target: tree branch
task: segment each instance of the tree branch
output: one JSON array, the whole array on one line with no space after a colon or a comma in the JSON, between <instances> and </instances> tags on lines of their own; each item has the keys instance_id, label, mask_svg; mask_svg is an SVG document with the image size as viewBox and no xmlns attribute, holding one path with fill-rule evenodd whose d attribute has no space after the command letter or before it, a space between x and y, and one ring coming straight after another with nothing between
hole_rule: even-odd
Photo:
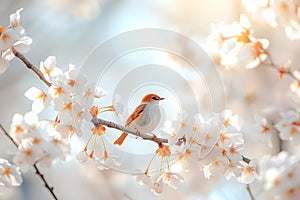
<instances>
[{"instance_id":1,"label":"tree branch","mask_svg":"<svg viewBox=\"0 0 300 200\"><path fill-rule=\"evenodd\" d=\"M168 143L168 139L155 137L157 136L156 135L149 133L137 133L136 131L129 128L110 121L94 117L91 121L94 125L95 126L103 125L107 127L116 129L122 131L126 132L135 136L138 136L145 140L147 140L155 142L159 145L163 143ZM48 86L50 87L52 85L45 78L41 71L26 59L23 55L12 48L14 54L30 69L36 74L37 74L42 81ZM57 197L56 197L52 187L50 187L44 177L44 176L39 170L36 164L38 163L36 163L32 166L36 169L36 174L40 176L40 177L44 183L44 186L48 189L55 200L57 200ZM250 189L248 185L247 184L247 189L252 200L254 199ZM248 164L251 160L243 156L242 157L243 161L247 162ZM184 141L184 138L181 138L177 140L179 145ZM12 138L7 134L8 137L14 142Z\"/></svg>"},{"instance_id":2,"label":"tree branch","mask_svg":"<svg viewBox=\"0 0 300 200\"><path fill-rule=\"evenodd\" d=\"M2 125L1 123L0 126L0 127L3 132L10 140L15 146L16 147L18 148L18 145L14 140L8 133Z\"/></svg>"},{"instance_id":3,"label":"tree branch","mask_svg":"<svg viewBox=\"0 0 300 200\"><path fill-rule=\"evenodd\" d=\"M158 144L164 143L168 143L168 140L164 138L158 138L153 134L142 133L138 133L135 131L127 127L117 124L113 122L104 120L99 118L94 118L90 121L96 126L97 126L100 124L108 127L111 128L117 129L133 135L138 136L145 140L149 140L157 143Z\"/></svg>"},{"instance_id":4,"label":"tree branch","mask_svg":"<svg viewBox=\"0 0 300 200\"><path fill-rule=\"evenodd\" d=\"M33 166L37 175L41 178L44 184L44 185L49 191L54 199L56 200L58 199L55 194L53 190L54 190L54 188L49 186L49 185L45 178L44 179L44 175L40 172L38 166L37 168L37 164L36 162ZM16 148L18 148L18 145L14 140L4 128L1 123L0 126L1 129L8 138L9 138Z\"/></svg>"},{"instance_id":5,"label":"tree branch","mask_svg":"<svg viewBox=\"0 0 300 200\"><path fill-rule=\"evenodd\" d=\"M34 72L49 88L51 85L51 83L47 81L41 71L36 67L26 58L20 53L15 49L12 47L11 49L15 56L19 58L27 67L28 68Z\"/></svg>"},{"instance_id":6,"label":"tree branch","mask_svg":"<svg viewBox=\"0 0 300 200\"><path fill-rule=\"evenodd\" d=\"M59 200L58 199L56 196L54 192L54 187L50 187L45 178L44 179L44 175L42 174L37 166L37 164L36 162L33 166L35 170L37 175L41 177L39 178L41 178L43 182L45 187L48 189L52 196L55 200Z\"/></svg>"},{"instance_id":7,"label":"tree branch","mask_svg":"<svg viewBox=\"0 0 300 200\"><path fill-rule=\"evenodd\" d=\"M254 200L255 199L251 190L250 185L251 184L247 184L247 190L249 194L251 200Z\"/></svg>"},{"instance_id":8,"label":"tree branch","mask_svg":"<svg viewBox=\"0 0 300 200\"><path fill-rule=\"evenodd\" d=\"M264 63L269 67L270 67L275 70L279 73L280 78L282 78L284 74L288 75L291 78L300 83L299 77L298 79L293 72L292 72L290 67L286 69L284 68L287 67L283 65L281 66L277 65L274 63L270 54L267 55L269 56L268 59L269 63Z\"/></svg>"}]
</instances>

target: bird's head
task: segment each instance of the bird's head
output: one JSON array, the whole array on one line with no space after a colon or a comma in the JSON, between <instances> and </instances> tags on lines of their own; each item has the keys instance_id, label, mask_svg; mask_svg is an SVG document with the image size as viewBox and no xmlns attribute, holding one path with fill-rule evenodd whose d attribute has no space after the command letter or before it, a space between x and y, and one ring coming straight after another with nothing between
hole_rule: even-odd
<instances>
[{"instance_id":1,"label":"bird's head","mask_svg":"<svg viewBox=\"0 0 300 200\"><path fill-rule=\"evenodd\" d=\"M142 100L142 103L153 103L158 102L164 99L165 98L162 98L155 94L148 94L144 96Z\"/></svg>"}]
</instances>

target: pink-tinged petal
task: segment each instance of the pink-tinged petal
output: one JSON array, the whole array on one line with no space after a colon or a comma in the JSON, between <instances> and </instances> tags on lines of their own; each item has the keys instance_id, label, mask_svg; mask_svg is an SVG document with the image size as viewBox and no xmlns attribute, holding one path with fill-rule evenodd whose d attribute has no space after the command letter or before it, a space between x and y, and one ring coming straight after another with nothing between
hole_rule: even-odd
<instances>
[{"instance_id":1,"label":"pink-tinged petal","mask_svg":"<svg viewBox=\"0 0 300 200\"><path fill-rule=\"evenodd\" d=\"M20 171L19 170L15 165L11 165L7 160L0 158L0 182L4 184L5 186L9 188L12 186L17 186L21 185L22 181L23 181L21 175Z\"/></svg>"},{"instance_id":2,"label":"pink-tinged petal","mask_svg":"<svg viewBox=\"0 0 300 200\"><path fill-rule=\"evenodd\" d=\"M80 152L76 155L76 159L79 163L83 163L87 162L88 158L88 156L86 152L82 151Z\"/></svg>"},{"instance_id":3,"label":"pink-tinged petal","mask_svg":"<svg viewBox=\"0 0 300 200\"><path fill-rule=\"evenodd\" d=\"M43 109L44 111L45 105L44 107L44 102L42 100L38 99L34 101L33 100L32 107L32 111L37 114L41 112Z\"/></svg>"},{"instance_id":4,"label":"pink-tinged petal","mask_svg":"<svg viewBox=\"0 0 300 200\"><path fill-rule=\"evenodd\" d=\"M7 61L11 61L15 56L11 49L9 49L3 52L2 53L2 58Z\"/></svg>"},{"instance_id":5,"label":"pink-tinged petal","mask_svg":"<svg viewBox=\"0 0 300 200\"><path fill-rule=\"evenodd\" d=\"M179 184L179 183L183 182L184 179L183 178L179 173L174 173L168 172L164 174L163 177L163 182L167 183L171 188L176 189L178 188Z\"/></svg>"},{"instance_id":6,"label":"pink-tinged petal","mask_svg":"<svg viewBox=\"0 0 300 200\"><path fill-rule=\"evenodd\" d=\"M48 77L48 75L49 77L53 69L56 65L56 57L52 56L50 56L46 58L45 61L41 61L40 64L40 69L42 73Z\"/></svg>"},{"instance_id":7,"label":"pink-tinged petal","mask_svg":"<svg viewBox=\"0 0 300 200\"><path fill-rule=\"evenodd\" d=\"M154 183L152 189L151 190L155 195L159 195L162 194L163 190L163 183L161 178L159 181Z\"/></svg>"},{"instance_id":8,"label":"pink-tinged petal","mask_svg":"<svg viewBox=\"0 0 300 200\"><path fill-rule=\"evenodd\" d=\"M35 100L41 95L42 91L39 89L35 87L33 87L29 88L24 94L26 98L27 97L29 99L33 101Z\"/></svg>"},{"instance_id":9,"label":"pink-tinged petal","mask_svg":"<svg viewBox=\"0 0 300 200\"><path fill-rule=\"evenodd\" d=\"M151 177L152 176L150 176L147 174L143 173L138 176L137 177L137 182L142 185L151 185L153 181Z\"/></svg>"},{"instance_id":10,"label":"pink-tinged petal","mask_svg":"<svg viewBox=\"0 0 300 200\"><path fill-rule=\"evenodd\" d=\"M22 8L18 10L14 13L10 15L10 25L14 28L18 26L19 26L20 22L20 12L24 9Z\"/></svg>"},{"instance_id":11,"label":"pink-tinged petal","mask_svg":"<svg viewBox=\"0 0 300 200\"><path fill-rule=\"evenodd\" d=\"M21 38L19 38L21 39L14 44L14 48L18 51L22 53L25 53L29 51L30 50L30 46L32 43L32 38L31 38L27 36Z\"/></svg>"},{"instance_id":12,"label":"pink-tinged petal","mask_svg":"<svg viewBox=\"0 0 300 200\"><path fill-rule=\"evenodd\" d=\"M29 112L25 114L24 117L25 122L31 127L33 128L37 128L39 122L38 118L36 114L32 112Z\"/></svg>"},{"instance_id":13,"label":"pink-tinged petal","mask_svg":"<svg viewBox=\"0 0 300 200\"><path fill-rule=\"evenodd\" d=\"M17 40L18 42L19 37L17 33L12 29L8 29L8 30L1 34L0 39L0 50L6 50L12 47Z\"/></svg>"}]
</instances>

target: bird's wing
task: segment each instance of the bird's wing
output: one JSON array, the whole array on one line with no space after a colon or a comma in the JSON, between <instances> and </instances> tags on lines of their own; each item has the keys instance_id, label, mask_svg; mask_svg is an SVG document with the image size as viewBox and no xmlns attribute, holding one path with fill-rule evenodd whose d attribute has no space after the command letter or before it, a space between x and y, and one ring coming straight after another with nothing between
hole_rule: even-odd
<instances>
[{"instance_id":1,"label":"bird's wing","mask_svg":"<svg viewBox=\"0 0 300 200\"><path fill-rule=\"evenodd\" d=\"M136 107L134 111L132 113L127 119L125 126L129 126L131 122L135 120L142 114L146 107L146 104L140 104L140 105Z\"/></svg>"}]
</instances>

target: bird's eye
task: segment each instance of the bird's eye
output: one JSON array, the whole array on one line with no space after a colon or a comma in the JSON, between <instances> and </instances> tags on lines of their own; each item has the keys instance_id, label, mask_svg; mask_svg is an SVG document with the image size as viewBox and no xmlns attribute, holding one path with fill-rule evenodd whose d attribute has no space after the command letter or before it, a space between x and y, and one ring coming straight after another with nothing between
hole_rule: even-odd
<instances>
[{"instance_id":1,"label":"bird's eye","mask_svg":"<svg viewBox=\"0 0 300 200\"><path fill-rule=\"evenodd\" d=\"M154 100L158 100L160 99L155 96L152 96L152 99Z\"/></svg>"}]
</instances>

